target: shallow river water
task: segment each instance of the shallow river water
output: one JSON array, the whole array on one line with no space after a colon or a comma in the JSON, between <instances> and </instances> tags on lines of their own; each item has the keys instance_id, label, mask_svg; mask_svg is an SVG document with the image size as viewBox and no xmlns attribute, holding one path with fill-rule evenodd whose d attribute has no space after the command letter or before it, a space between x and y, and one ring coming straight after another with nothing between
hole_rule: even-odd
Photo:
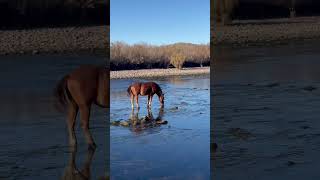
<instances>
[{"instance_id":1,"label":"shallow river water","mask_svg":"<svg viewBox=\"0 0 320 180\"><path fill-rule=\"evenodd\" d=\"M197 179L209 179L210 171L210 151L209 147L210 135L210 100L209 96L210 90L210 80L208 75L206 76L170 77L169 78L151 79L160 85L165 93L165 106L161 111L157 95L154 96L151 112L153 117L168 121L168 124L153 127L143 128L137 128L118 126L110 126L111 145L110 158L111 179ZM129 85L134 81L152 81L147 79L138 79L130 80L125 79L121 80L111 80L111 102L110 117L111 121L120 120L127 120L133 117L143 118L148 115L146 105L147 97L143 96L139 98L140 110L131 111L130 99L126 91Z\"/></svg>"},{"instance_id":2,"label":"shallow river water","mask_svg":"<svg viewBox=\"0 0 320 180\"><path fill-rule=\"evenodd\" d=\"M212 153L213 159L211 164L213 168L212 173L214 179L314 179L320 179L318 168L320 164L320 114L319 110L320 104L320 49L319 42L312 41L294 42L287 44L268 46L259 46L235 48L227 47L216 47L214 54L214 60L212 94L215 102L211 105L213 112L214 123L213 136L219 147L216 152Z\"/></svg>"},{"instance_id":3,"label":"shallow river water","mask_svg":"<svg viewBox=\"0 0 320 180\"><path fill-rule=\"evenodd\" d=\"M0 123L0 179L28 179L32 180L41 179L60 179L72 171L66 172L70 169L73 156L76 168L80 171L84 168L91 169L91 178L96 179L106 174L108 157L107 155L108 149L106 141L107 123L108 119L105 110L93 106L91 119L91 130L98 147L94 154L88 153L81 128L79 126L79 119L77 120L76 129L76 133L78 140L78 147L77 152L74 156L69 152L66 126L65 121L65 114L59 112L54 108L53 89L60 78L81 64L96 64L101 65L105 64L105 59L101 57L81 56L5 56L0 58L0 110L1 114ZM85 159L91 156L93 161L88 161L85 168Z\"/></svg>"}]
</instances>

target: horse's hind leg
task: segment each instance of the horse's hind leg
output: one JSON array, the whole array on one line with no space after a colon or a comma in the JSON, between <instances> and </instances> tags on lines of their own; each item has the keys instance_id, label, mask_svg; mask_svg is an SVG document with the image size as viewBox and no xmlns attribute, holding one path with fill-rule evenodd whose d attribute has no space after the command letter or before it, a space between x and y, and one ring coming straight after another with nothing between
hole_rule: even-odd
<instances>
[{"instance_id":1,"label":"horse's hind leg","mask_svg":"<svg viewBox=\"0 0 320 180\"><path fill-rule=\"evenodd\" d=\"M138 99L138 95L135 96L136 103L136 107L139 109L140 108L139 105Z\"/></svg>"},{"instance_id":2,"label":"horse's hind leg","mask_svg":"<svg viewBox=\"0 0 320 180\"><path fill-rule=\"evenodd\" d=\"M96 148L96 144L94 142L91 134L89 130L89 126L90 110L90 106L86 105L82 105L78 108L80 108L81 127L82 127L86 140L89 146L89 149L94 149Z\"/></svg>"},{"instance_id":3,"label":"horse's hind leg","mask_svg":"<svg viewBox=\"0 0 320 180\"><path fill-rule=\"evenodd\" d=\"M76 147L77 142L76 140L75 131L74 126L75 128L75 123L78 111L78 106L75 104L71 102L70 102L68 106L68 111L67 122L69 138L69 143L71 147Z\"/></svg>"}]
</instances>

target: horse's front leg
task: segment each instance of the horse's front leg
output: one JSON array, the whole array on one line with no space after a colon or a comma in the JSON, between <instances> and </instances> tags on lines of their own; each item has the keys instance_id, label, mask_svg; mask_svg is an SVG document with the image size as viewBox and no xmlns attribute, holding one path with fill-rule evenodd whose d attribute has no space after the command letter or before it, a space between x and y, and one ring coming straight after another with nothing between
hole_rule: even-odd
<instances>
[{"instance_id":1,"label":"horse's front leg","mask_svg":"<svg viewBox=\"0 0 320 180\"><path fill-rule=\"evenodd\" d=\"M76 153L77 149L76 147L71 151L67 165L65 168L62 179L64 180L71 179L73 178L71 177L75 177L75 174L78 173L76 166Z\"/></svg>"},{"instance_id":2,"label":"horse's front leg","mask_svg":"<svg viewBox=\"0 0 320 180\"><path fill-rule=\"evenodd\" d=\"M139 105L138 99L138 95L135 96L136 103L136 107L139 109L140 108Z\"/></svg>"},{"instance_id":3,"label":"horse's front leg","mask_svg":"<svg viewBox=\"0 0 320 180\"><path fill-rule=\"evenodd\" d=\"M147 108L150 108L151 107L151 103L150 102L151 96L149 94L148 97Z\"/></svg>"},{"instance_id":4,"label":"horse's front leg","mask_svg":"<svg viewBox=\"0 0 320 180\"><path fill-rule=\"evenodd\" d=\"M83 170L82 168L81 173L86 179L90 179L91 173L90 167L92 163L93 157L95 150L88 150L86 159L84 165Z\"/></svg>"},{"instance_id":5,"label":"horse's front leg","mask_svg":"<svg viewBox=\"0 0 320 180\"><path fill-rule=\"evenodd\" d=\"M80 105L80 110L81 126L82 128L87 142L89 147L89 149L95 149L96 147L96 145L93 140L92 136L89 130L89 126L90 110L90 106L88 105L82 105L81 107Z\"/></svg>"},{"instance_id":6,"label":"horse's front leg","mask_svg":"<svg viewBox=\"0 0 320 180\"><path fill-rule=\"evenodd\" d=\"M134 95L132 94L130 95L131 105L132 109L134 109Z\"/></svg>"},{"instance_id":7,"label":"horse's front leg","mask_svg":"<svg viewBox=\"0 0 320 180\"><path fill-rule=\"evenodd\" d=\"M151 107L153 96L154 95L150 95L150 107Z\"/></svg>"}]
</instances>

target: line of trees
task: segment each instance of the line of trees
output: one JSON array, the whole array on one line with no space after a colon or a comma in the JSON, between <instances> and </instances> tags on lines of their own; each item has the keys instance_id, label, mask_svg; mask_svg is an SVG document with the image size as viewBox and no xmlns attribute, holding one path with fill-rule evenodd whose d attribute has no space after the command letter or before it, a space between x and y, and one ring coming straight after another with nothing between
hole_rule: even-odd
<instances>
[{"instance_id":1,"label":"line of trees","mask_svg":"<svg viewBox=\"0 0 320 180\"><path fill-rule=\"evenodd\" d=\"M2 29L7 28L29 28L45 26L57 26L80 25L110 25L110 0L0 0L0 26Z\"/></svg>"},{"instance_id":2,"label":"line of trees","mask_svg":"<svg viewBox=\"0 0 320 180\"><path fill-rule=\"evenodd\" d=\"M168 68L172 66L180 69L183 67L187 67L206 66L210 65L210 48L209 44L201 44L179 43L168 45L163 45L159 46L151 45L145 43L141 43L132 45L127 44L123 42L111 42L110 53L111 53L110 66L111 70L139 69L162 68Z\"/></svg>"},{"instance_id":3,"label":"line of trees","mask_svg":"<svg viewBox=\"0 0 320 180\"><path fill-rule=\"evenodd\" d=\"M319 7L320 5L320 1L316 0L214 0L212 4L211 8L214 8L215 19L223 24L229 24L232 19L256 19L273 18L286 17L305 16L320 15L320 11Z\"/></svg>"}]
</instances>

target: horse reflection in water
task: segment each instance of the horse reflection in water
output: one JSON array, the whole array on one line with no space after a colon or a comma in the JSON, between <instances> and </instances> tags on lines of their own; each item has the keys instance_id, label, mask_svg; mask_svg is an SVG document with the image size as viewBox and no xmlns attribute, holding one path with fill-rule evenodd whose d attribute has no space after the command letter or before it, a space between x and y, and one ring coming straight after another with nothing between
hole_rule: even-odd
<instances>
[{"instance_id":1,"label":"horse reflection in water","mask_svg":"<svg viewBox=\"0 0 320 180\"><path fill-rule=\"evenodd\" d=\"M142 132L144 130L150 128L156 127L161 125L162 124L167 124L167 121L163 120L164 113L164 109L162 108L159 109L158 117L154 118L151 108L148 108L148 113L145 117L141 118L139 118L139 109L136 111L135 112L133 108L132 110L129 118L130 126L130 130L138 134Z\"/></svg>"},{"instance_id":2,"label":"horse reflection in water","mask_svg":"<svg viewBox=\"0 0 320 180\"><path fill-rule=\"evenodd\" d=\"M61 179L64 180L90 180L91 178L91 166L95 150L90 150L90 148L87 152L85 161L82 167L83 168L79 170L76 165L76 155L77 151L75 148L72 152L71 150L70 156L68 160L67 164L65 168ZM105 180L110 178L102 176L98 179Z\"/></svg>"}]
</instances>

